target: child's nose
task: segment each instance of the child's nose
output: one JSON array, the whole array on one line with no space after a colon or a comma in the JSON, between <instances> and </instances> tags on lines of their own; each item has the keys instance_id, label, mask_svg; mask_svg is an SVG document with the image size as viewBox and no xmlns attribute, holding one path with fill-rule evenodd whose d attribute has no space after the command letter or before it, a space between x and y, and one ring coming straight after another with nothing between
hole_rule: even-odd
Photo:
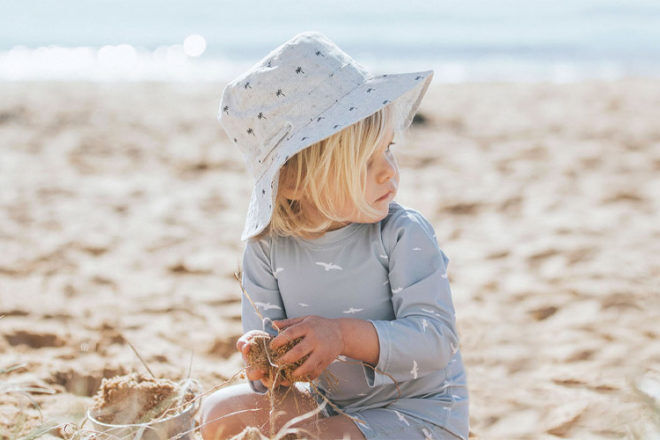
<instances>
[{"instance_id":1,"label":"child's nose","mask_svg":"<svg viewBox=\"0 0 660 440\"><path fill-rule=\"evenodd\" d=\"M384 157L382 160L382 164L378 176L378 182L381 184L386 182L395 176L398 171L397 165L393 158Z\"/></svg>"}]
</instances>

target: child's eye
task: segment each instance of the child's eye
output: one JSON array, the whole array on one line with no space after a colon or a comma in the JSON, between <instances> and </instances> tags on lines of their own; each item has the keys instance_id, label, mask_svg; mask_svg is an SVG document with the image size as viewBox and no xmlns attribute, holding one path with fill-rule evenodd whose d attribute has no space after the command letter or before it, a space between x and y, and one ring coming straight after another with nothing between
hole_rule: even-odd
<instances>
[{"instance_id":1,"label":"child's eye","mask_svg":"<svg viewBox=\"0 0 660 440\"><path fill-rule=\"evenodd\" d=\"M387 154L391 154L391 146L395 144L395 142L391 142L387 147L384 152ZM374 160L372 156L367 162L367 167L369 168L372 164Z\"/></svg>"}]
</instances>

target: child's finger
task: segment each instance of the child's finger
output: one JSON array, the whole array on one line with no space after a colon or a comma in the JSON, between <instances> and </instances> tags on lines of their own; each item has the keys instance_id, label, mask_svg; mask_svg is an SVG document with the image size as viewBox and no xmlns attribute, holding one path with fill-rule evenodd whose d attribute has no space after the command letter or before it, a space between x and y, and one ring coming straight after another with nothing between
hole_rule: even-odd
<instances>
[{"instance_id":1,"label":"child's finger","mask_svg":"<svg viewBox=\"0 0 660 440\"><path fill-rule=\"evenodd\" d=\"M254 346L254 342L248 342L241 348L241 352L244 356L248 356L252 346Z\"/></svg>"},{"instance_id":2,"label":"child's finger","mask_svg":"<svg viewBox=\"0 0 660 440\"><path fill-rule=\"evenodd\" d=\"M295 362L303 357L308 354L311 353L314 347L310 343L306 343L304 339L302 341L294 346L281 356L277 361L278 365L284 365Z\"/></svg>"},{"instance_id":3,"label":"child's finger","mask_svg":"<svg viewBox=\"0 0 660 440\"><path fill-rule=\"evenodd\" d=\"M322 361L312 354L302 365L292 372L293 377L298 378L309 380L314 380L320 375L323 370L322 365Z\"/></svg>"},{"instance_id":4,"label":"child's finger","mask_svg":"<svg viewBox=\"0 0 660 440\"><path fill-rule=\"evenodd\" d=\"M275 350L281 346L300 337L305 335L308 329L306 325L293 325L282 332L269 343L271 350Z\"/></svg>"},{"instance_id":5,"label":"child's finger","mask_svg":"<svg viewBox=\"0 0 660 440\"><path fill-rule=\"evenodd\" d=\"M243 347L250 344L253 338L257 336L270 336L266 332L259 330L252 330L247 332L240 336L236 343L236 347L238 351L243 351Z\"/></svg>"},{"instance_id":6,"label":"child's finger","mask_svg":"<svg viewBox=\"0 0 660 440\"><path fill-rule=\"evenodd\" d=\"M253 367L248 367L245 372L248 379L253 381L262 379L265 375L265 373L263 370Z\"/></svg>"},{"instance_id":7,"label":"child's finger","mask_svg":"<svg viewBox=\"0 0 660 440\"><path fill-rule=\"evenodd\" d=\"M240 338L239 338L236 343L236 347L237 351L242 352L243 352L243 348L247 343L244 339Z\"/></svg>"},{"instance_id":8,"label":"child's finger","mask_svg":"<svg viewBox=\"0 0 660 440\"><path fill-rule=\"evenodd\" d=\"M277 383L277 385L282 386L291 386L291 382L288 381L288 380L281 378L280 378Z\"/></svg>"},{"instance_id":9,"label":"child's finger","mask_svg":"<svg viewBox=\"0 0 660 440\"><path fill-rule=\"evenodd\" d=\"M237 342L237 347L245 359L246 359L250 350L250 342L248 341L246 341L239 346L239 345Z\"/></svg>"},{"instance_id":10,"label":"child's finger","mask_svg":"<svg viewBox=\"0 0 660 440\"><path fill-rule=\"evenodd\" d=\"M295 324L303 320L307 316L303 316L299 317L280 320L276 320L272 322L279 330L283 330L285 328Z\"/></svg>"}]
</instances>

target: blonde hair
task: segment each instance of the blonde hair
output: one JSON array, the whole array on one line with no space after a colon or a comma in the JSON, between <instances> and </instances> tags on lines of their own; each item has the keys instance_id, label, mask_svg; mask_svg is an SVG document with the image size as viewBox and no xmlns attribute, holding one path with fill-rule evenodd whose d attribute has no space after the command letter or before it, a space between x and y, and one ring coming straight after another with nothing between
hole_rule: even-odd
<instances>
[{"instance_id":1,"label":"blonde hair","mask_svg":"<svg viewBox=\"0 0 660 440\"><path fill-rule=\"evenodd\" d=\"M255 239L272 234L283 236L299 236L324 232L335 222L344 222L348 220L337 215L337 208L348 203L356 208L358 212L371 218L379 214L370 206L365 197L367 170L367 162L386 134L388 126L393 127L391 106L386 106L373 114L302 150L288 160L280 169L279 186L270 223ZM307 210L303 209L302 199L310 203L323 218L320 222ZM291 188L297 195L296 200L288 199L283 193L283 187Z\"/></svg>"}]
</instances>

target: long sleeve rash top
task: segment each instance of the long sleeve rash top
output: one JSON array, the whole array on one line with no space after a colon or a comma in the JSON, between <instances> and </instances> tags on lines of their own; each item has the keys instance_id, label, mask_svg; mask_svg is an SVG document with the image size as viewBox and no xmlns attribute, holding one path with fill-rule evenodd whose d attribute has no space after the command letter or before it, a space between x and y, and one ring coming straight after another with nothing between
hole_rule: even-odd
<instances>
[{"instance_id":1,"label":"long sleeve rash top","mask_svg":"<svg viewBox=\"0 0 660 440\"><path fill-rule=\"evenodd\" d=\"M401 418L405 413L441 426L462 438L468 436L468 398L466 377L460 353L453 305L447 274L448 258L438 246L433 227L419 212L392 201L387 218L375 223L352 223L342 228L327 232L318 239L273 236L247 242L243 258L243 285L262 315L273 320L313 315L329 318L351 317L370 321L376 329L379 345L379 357L375 370L357 361L341 356L317 380L317 386L330 400L348 413L356 413L363 409L384 407L394 409ZM243 295L242 306L243 331L262 329L263 324L250 302ZM250 383L255 391L263 390L263 384Z\"/></svg>"}]
</instances>

